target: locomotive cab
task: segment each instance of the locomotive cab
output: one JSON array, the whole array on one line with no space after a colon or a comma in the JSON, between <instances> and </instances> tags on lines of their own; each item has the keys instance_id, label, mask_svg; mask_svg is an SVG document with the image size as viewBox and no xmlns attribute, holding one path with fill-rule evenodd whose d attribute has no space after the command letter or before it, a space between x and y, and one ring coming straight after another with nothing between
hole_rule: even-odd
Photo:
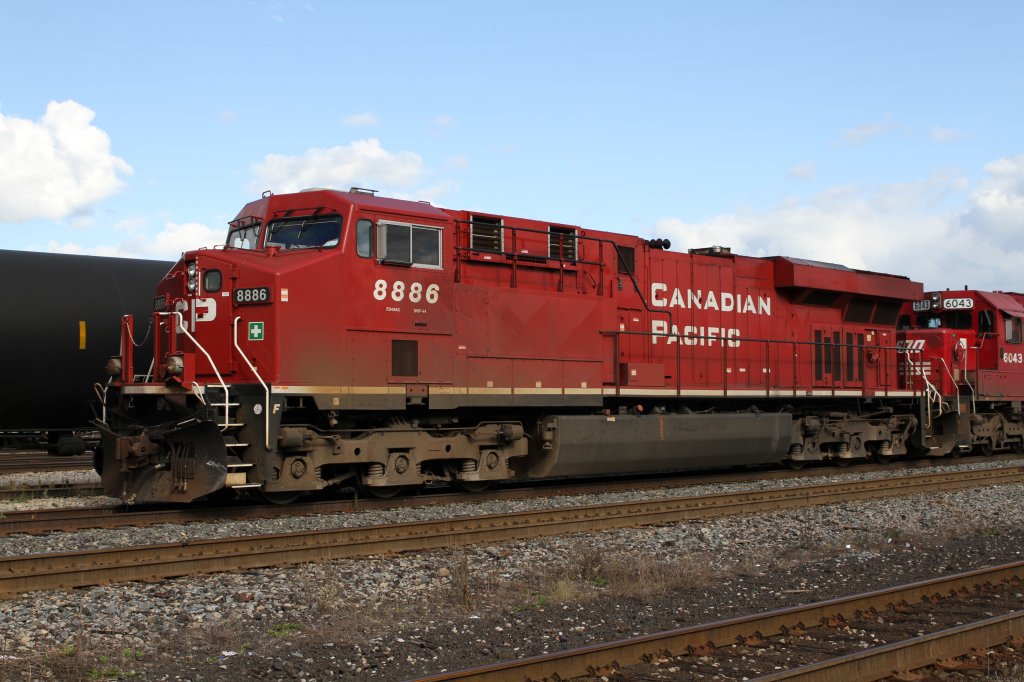
<instances>
[{"instance_id":1,"label":"locomotive cab","mask_svg":"<svg viewBox=\"0 0 1024 682\"><path fill-rule=\"evenodd\" d=\"M960 291L929 292L923 299L907 305L903 312L901 338L901 374L910 387L927 393L935 418L942 420L964 422L956 428L961 449L972 448L986 453L1002 449L1017 449L1021 444L1021 402L1024 397L1024 341L1022 337L1023 297L1019 294L966 290Z\"/></svg>"},{"instance_id":2,"label":"locomotive cab","mask_svg":"<svg viewBox=\"0 0 1024 682\"><path fill-rule=\"evenodd\" d=\"M269 496L327 487L352 477L358 468L341 462L318 463L303 457L295 435L284 439L298 455L281 456L281 421L328 429L337 425L344 410L404 410L410 385L429 380L449 381L440 362L428 367L418 362L418 355L444 357L441 341L453 333L453 298L443 265L447 214L427 204L378 198L366 193L315 190L287 195L267 195L245 206L231 224L223 247L186 252L158 286L150 323L155 361L151 367L135 367L133 350L144 321L126 316L122 323L122 351L104 394L100 427L104 437L102 470L107 493L133 500L189 501L224 488L252 488ZM382 352L379 341L383 333L393 338L390 356ZM363 299L387 303L369 313ZM382 387L380 375L391 377Z\"/></svg>"}]
</instances>

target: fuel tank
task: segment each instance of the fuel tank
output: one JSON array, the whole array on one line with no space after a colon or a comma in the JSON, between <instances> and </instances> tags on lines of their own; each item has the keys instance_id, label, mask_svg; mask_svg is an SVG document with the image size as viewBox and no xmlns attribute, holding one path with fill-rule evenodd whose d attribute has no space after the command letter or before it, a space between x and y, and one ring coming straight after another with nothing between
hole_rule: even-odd
<instances>
[{"instance_id":1,"label":"fuel tank","mask_svg":"<svg viewBox=\"0 0 1024 682\"><path fill-rule=\"evenodd\" d=\"M789 450L792 416L787 413L741 413L737 414L688 414L548 417L544 422L537 452L533 453L528 475L532 477L624 474L678 471L729 465L748 465L780 462Z\"/></svg>"}]
</instances>

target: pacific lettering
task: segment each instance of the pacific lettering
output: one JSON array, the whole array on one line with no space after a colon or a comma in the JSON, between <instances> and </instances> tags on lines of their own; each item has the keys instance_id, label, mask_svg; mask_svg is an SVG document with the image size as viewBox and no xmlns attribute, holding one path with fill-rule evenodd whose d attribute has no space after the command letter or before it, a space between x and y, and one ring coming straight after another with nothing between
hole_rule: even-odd
<instances>
[{"instance_id":1,"label":"pacific lettering","mask_svg":"<svg viewBox=\"0 0 1024 682\"><path fill-rule=\"evenodd\" d=\"M659 338L665 338L668 345L681 342L685 345L690 346L708 347L725 345L733 348L741 346L741 334L739 329L710 326L685 326L681 335L677 325L673 324L670 331L668 322L664 320L652 320L652 344L657 345Z\"/></svg>"}]
</instances>

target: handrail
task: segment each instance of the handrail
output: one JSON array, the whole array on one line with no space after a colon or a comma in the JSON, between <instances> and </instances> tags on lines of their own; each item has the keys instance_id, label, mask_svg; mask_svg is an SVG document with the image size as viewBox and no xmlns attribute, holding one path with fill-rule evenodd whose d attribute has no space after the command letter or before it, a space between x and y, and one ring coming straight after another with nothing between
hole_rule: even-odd
<instances>
[{"instance_id":1,"label":"handrail","mask_svg":"<svg viewBox=\"0 0 1024 682\"><path fill-rule=\"evenodd\" d=\"M547 256L530 255L529 258L541 258L545 260L557 260L560 272L565 262L571 262L581 265L597 266L603 272L605 268L603 245L609 244L614 252L616 268L622 267L623 272L617 274L627 274L634 291L645 311L653 315L664 315L667 319L670 330L674 325L672 310L653 308L642 290L636 276L635 270L627 267L616 242L608 238L595 237L577 232L574 237L577 242L576 259L569 261L551 258L549 251ZM471 234L473 220L454 219L456 234L455 253L480 252L504 256L510 260L513 280L512 286L515 286L517 263L523 259L521 254L515 253L516 244L515 239L517 231L542 235L550 235L549 231L510 225L496 225L502 229L511 230L513 251L507 251L503 248L495 251L459 245L458 234ZM584 260L578 257L583 249L579 246L585 242L592 242L598 245L599 261ZM461 281L463 262L467 258L456 258L456 282ZM602 273L598 289L599 295L603 294L603 283L604 278ZM488 261L493 264L499 264L492 261Z\"/></svg>"},{"instance_id":2,"label":"handrail","mask_svg":"<svg viewBox=\"0 0 1024 682\"><path fill-rule=\"evenodd\" d=\"M178 324L177 331L184 333L203 354L205 356L217 378L220 385L224 392L225 403L229 402L229 394L228 387L209 353L205 349L188 330L181 311L172 311L170 312L158 312L157 315L164 316L176 316ZM228 417L228 412L225 408L225 413L223 429L229 428L230 423Z\"/></svg>"},{"instance_id":3,"label":"handrail","mask_svg":"<svg viewBox=\"0 0 1024 682\"><path fill-rule=\"evenodd\" d=\"M938 358L942 365L945 370L947 375L950 379L954 388L958 387L958 384L945 360L942 356ZM957 415L961 414L960 400L959 397L959 391L957 391Z\"/></svg>"},{"instance_id":4,"label":"handrail","mask_svg":"<svg viewBox=\"0 0 1024 682\"><path fill-rule=\"evenodd\" d=\"M106 425L107 421L106 413L107 409L106 400L107 386L97 382L93 384L93 389L101 404L101 415L100 422Z\"/></svg>"},{"instance_id":5,"label":"handrail","mask_svg":"<svg viewBox=\"0 0 1024 682\"><path fill-rule=\"evenodd\" d=\"M897 353L903 353L907 355L907 359L908 377L911 370L916 369L917 376L920 376L926 387L926 396L929 406L933 403L938 404L938 414L935 416L942 416L945 404L938 389L929 381L920 362L916 364L910 360L910 349L899 350L898 348ZM928 409L928 416L929 422L927 426L931 429L931 409ZM921 354L921 350L915 350L916 353ZM958 414L959 412L959 401L958 403Z\"/></svg>"},{"instance_id":6,"label":"handrail","mask_svg":"<svg viewBox=\"0 0 1024 682\"><path fill-rule=\"evenodd\" d=\"M684 345L693 352L700 348L714 350L713 344L699 346L695 343L683 343L684 338L687 342L711 341L720 345L722 349L722 388L727 392L731 385L725 371L729 348L737 349L740 342L764 345L764 362L768 370L762 382L752 382L743 388L763 386L766 391L776 388L782 390L798 390L798 369L800 357L798 350L800 346L814 347L816 341L803 341L792 339L771 339L737 336L732 337L674 333L669 331L659 332L608 330L599 333L612 338L614 358L613 362L614 386L620 388L618 351L621 336L636 336L648 338L662 338L677 344L675 351L676 391L682 391L681 378L683 363L681 355ZM791 384L772 385L772 376L780 376L771 365L772 350L792 348L791 362L794 373ZM920 350L904 350L896 346L863 346L852 343L832 344L847 349L877 350L887 353L894 350L907 355L909 360L910 353L921 354ZM822 388L844 389L833 382L828 385L822 384ZM777 354L775 362L781 367L784 363L782 356ZM909 388L915 396L920 396L918 389L911 384ZM886 372L889 370L890 360L882 359L879 363L884 363ZM924 378L926 385L938 396L938 391ZM889 393L892 389L887 385L880 388L880 392ZM863 375L860 380L854 383L865 384ZM914 373L922 371L918 367ZM929 396L927 389L924 395Z\"/></svg>"},{"instance_id":7,"label":"handrail","mask_svg":"<svg viewBox=\"0 0 1024 682\"><path fill-rule=\"evenodd\" d=\"M241 317L236 315L233 322L233 339L234 347L263 387L265 392L264 416L265 418L265 445L267 450L270 450L269 438L270 434L269 418L270 414L269 388L260 375L255 367L250 361L239 345L238 340L238 323Z\"/></svg>"}]
</instances>

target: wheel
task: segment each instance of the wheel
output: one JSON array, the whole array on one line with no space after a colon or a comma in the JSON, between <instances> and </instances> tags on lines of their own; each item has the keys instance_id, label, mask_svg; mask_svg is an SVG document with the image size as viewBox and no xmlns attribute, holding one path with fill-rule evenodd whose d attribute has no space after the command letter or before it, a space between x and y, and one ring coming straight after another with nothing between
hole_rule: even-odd
<instances>
[{"instance_id":1,"label":"wheel","mask_svg":"<svg viewBox=\"0 0 1024 682\"><path fill-rule=\"evenodd\" d=\"M974 447L974 451L978 454L984 456L993 456L993 447L991 441L979 441Z\"/></svg>"},{"instance_id":2,"label":"wheel","mask_svg":"<svg viewBox=\"0 0 1024 682\"><path fill-rule=\"evenodd\" d=\"M257 493L256 495L264 502L273 505L289 505L302 497L302 492L290 493Z\"/></svg>"},{"instance_id":3,"label":"wheel","mask_svg":"<svg viewBox=\"0 0 1024 682\"><path fill-rule=\"evenodd\" d=\"M492 481L466 481L457 479L452 483L458 488L466 492L473 493L479 493L484 491L490 487Z\"/></svg>"},{"instance_id":4,"label":"wheel","mask_svg":"<svg viewBox=\"0 0 1024 682\"><path fill-rule=\"evenodd\" d=\"M392 486L368 486L358 481L356 488L360 494L366 497L370 497L380 499L389 499L398 495L404 491L407 486L398 485Z\"/></svg>"},{"instance_id":5,"label":"wheel","mask_svg":"<svg viewBox=\"0 0 1024 682\"><path fill-rule=\"evenodd\" d=\"M807 461L805 460L795 460L789 459L784 461L784 464L789 468L793 470L801 470L805 468Z\"/></svg>"},{"instance_id":6,"label":"wheel","mask_svg":"<svg viewBox=\"0 0 1024 682\"><path fill-rule=\"evenodd\" d=\"M847 458L837 457L832 460L836 466L843 468L847 467L851 464L852 458Z\"/></svg>"}]
</instances>

